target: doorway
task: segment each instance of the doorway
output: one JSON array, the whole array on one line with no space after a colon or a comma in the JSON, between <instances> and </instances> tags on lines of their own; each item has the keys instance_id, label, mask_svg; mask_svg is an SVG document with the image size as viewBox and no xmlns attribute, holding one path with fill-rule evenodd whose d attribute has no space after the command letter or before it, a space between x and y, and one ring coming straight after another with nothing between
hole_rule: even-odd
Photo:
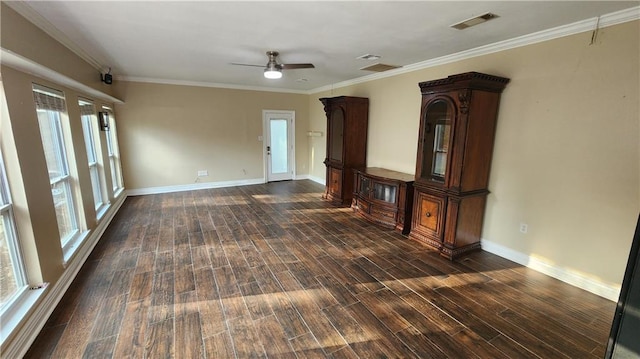
<instances>
[{"instance_id":1,"label":"doorway","mask_svg":"<svg viewBox=\"0 0 640 359\"><path fill-rule=\"evenodd\" d=\"M294 179L295 167L295 137L294 135L295 111L287 111L263 110L263 122L264 144L263 150L264 156L266 176L266 182L289 180Z\"/></svg>"}]
</instances>

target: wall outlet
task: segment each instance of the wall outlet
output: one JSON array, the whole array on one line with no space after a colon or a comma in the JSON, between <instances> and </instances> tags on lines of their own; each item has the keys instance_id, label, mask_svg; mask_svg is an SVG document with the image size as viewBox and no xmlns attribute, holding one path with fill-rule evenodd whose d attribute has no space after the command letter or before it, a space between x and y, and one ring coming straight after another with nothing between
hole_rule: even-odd
<instances>
[{"instance_id":1,"label":"wall outlet","mask_svg":"<svg viewBox=\"0 0 640 359\"><path fill-rule=\"evenodd\" d=\"M198 170L197 172L197 176L200 177L208 176L208 170Z\"/></svg>"},{"instance_id":2,"label":"wall outlet","mask_svg":"<svg viewBox=\"0 0 640 359\"><path fill-rule=\"evenodd\" d=\"M519 229L521 233L526 234L528 231L528 225L525 223L520 223L520 227Z\"/></svg>"}]
</instances>

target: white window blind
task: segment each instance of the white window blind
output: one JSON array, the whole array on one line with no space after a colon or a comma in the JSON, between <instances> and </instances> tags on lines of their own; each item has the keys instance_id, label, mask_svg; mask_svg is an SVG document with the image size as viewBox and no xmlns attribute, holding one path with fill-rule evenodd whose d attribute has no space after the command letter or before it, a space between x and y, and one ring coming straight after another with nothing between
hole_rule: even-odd
<instances>
[{"instance_id":1,"label":"white window blind","mask_svg":"<svg viewBox=\"0 0 640 359\"><path fill-rule=\"evenodd\" d=\"M79 102L81 116L89 115L95 115L95 107L93 103L87 100L80 99Z\"/></svg>"},{"instance_id":2,"label":"white window blind","mask_svg":"<svg viewBox=\"0 0 640 359\"><path fill-rule=\"evenodd\" d=\"M33 84L33 90L34 98L36 105L37 109L45 110L49 110L62 112L66 112L66 105L64 95L62 92L39 85Z\"/></svg>"}]
</instances>

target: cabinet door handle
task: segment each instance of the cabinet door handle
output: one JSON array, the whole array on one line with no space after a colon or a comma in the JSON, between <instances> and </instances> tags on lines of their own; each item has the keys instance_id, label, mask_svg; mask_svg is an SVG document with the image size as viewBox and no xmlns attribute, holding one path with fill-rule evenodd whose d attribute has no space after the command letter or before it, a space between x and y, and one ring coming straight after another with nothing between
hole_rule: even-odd
<instances>
[{"instance_id":1,"label":"cabinet door handle","mask_svg":"<svg viewBox=\"0 0 640 359\"><path fill-rule=\"evenodd\" d=\"M430 212L426 212L425 216L427 217L431 217L431 213Z\"/></svg>"}]
</instances>

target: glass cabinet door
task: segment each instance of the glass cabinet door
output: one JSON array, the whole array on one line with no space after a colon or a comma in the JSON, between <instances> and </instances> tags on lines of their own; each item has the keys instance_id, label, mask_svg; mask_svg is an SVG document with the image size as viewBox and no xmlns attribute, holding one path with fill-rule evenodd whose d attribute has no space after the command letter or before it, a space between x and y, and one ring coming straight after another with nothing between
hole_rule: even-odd
<instances>
[{"instance_id":1,"label":"glass cabinet door","mask_svg":"<svg viewBox=\"0 0 640 359\"><path fill-rule=\"evenodd\" d=\"M397 187L392 185L382 183L374 182L373 189L373 197L374 199L390 203L396 203L396 197Z\"/></svg>"},{"instance_id":2,"label":"glass cabinet door","mask_svg":"<svg viewBox=\"0 0 640 359\"><path fill-rule=\"evenodd\" d=\"M370 191L370 179L366 177L362 176L360 176L359 193L364 196L368 196L368 195Z\"/></svg>"},{"instance_id":3,"label":"glass cabinet door","mask_svg":"<svg viewBox=\"0 0 640 359\"><path fill-rule=\"evenodd\" d=\"M450 139L452 120L452 113L451 108L445 100L438 100L429 105L426 111L424 122L424 138L421 177L436 182L444 183L446 175L447 165L449 157Z\"/></svg>"},{"instance_id":4,"label":"glass cabinet door","mask_svg":"<svg viewBox=\"0 0 640 359\"><path fill-rule=\"evenodd\" d=\"M344 120L344 114L342 108L337 108L332 111L330 122L329 147L329 154L328 158L334 161L342 162L343 142Z\"/></svg>"}]
</instances>

